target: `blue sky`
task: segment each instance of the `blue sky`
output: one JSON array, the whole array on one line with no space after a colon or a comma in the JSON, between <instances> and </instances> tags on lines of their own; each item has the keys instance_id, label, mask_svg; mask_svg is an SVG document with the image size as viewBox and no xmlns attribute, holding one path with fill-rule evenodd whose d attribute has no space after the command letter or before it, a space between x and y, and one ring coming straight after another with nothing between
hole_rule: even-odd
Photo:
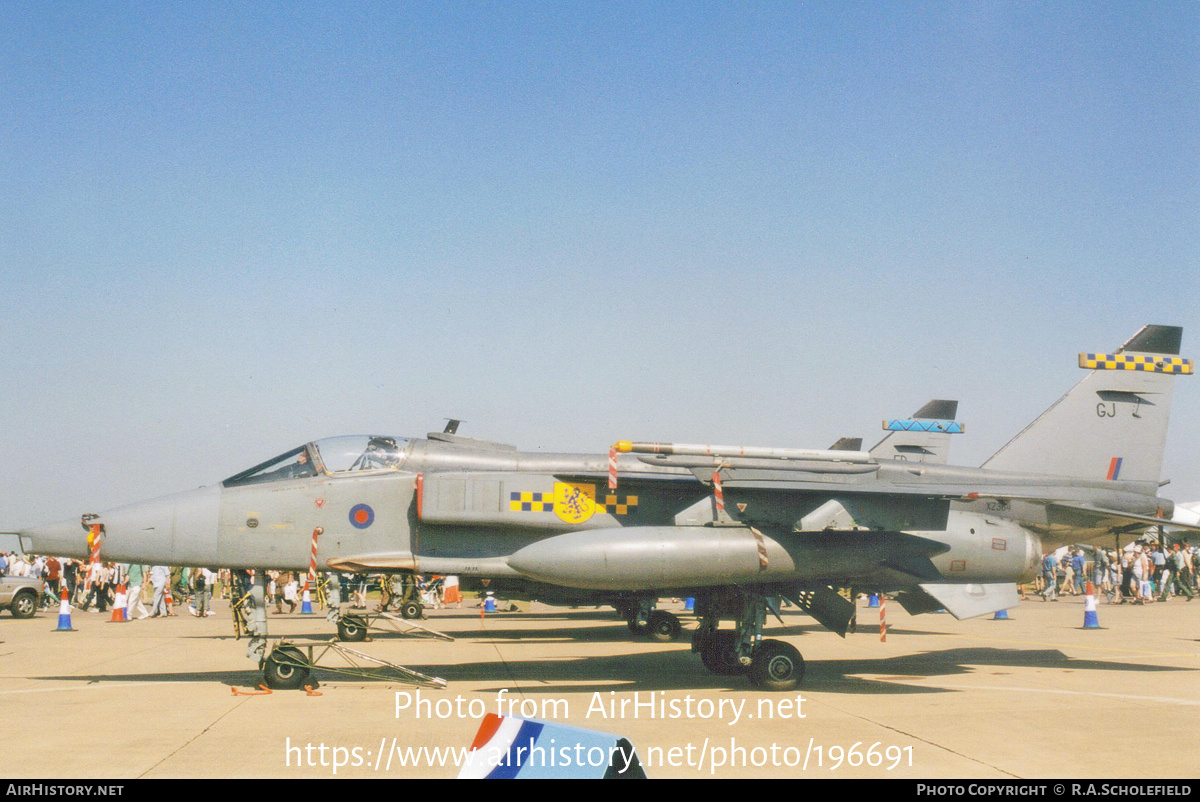
<instances>
[{"instance_id":1,"label":"blue sky","mask_svg":"<svg viewBox=\"0 0 1200 802\"><path fill-rule=\"evenodd\" d=\"M1113 349L1146 322L1184 325L1184 355L1196 357L1200 281L1200 7L1194 3L628 4L604 3L244 4L6 2L0 9L0 326L5 364L0 527L26 526L215 481L311 438L364 431L416 435L463 417L463 433L536 449L601 451L618 438L822 447L844 434L876 439L880 418L908 414L930 397L957 397L968 432L955 443L951 461L977 465L1080 378L1076 352ZM1179 380L1164 472L1178 501L1200 499L1200 390L1194 377Z\"/></svg>"}]
</instances>

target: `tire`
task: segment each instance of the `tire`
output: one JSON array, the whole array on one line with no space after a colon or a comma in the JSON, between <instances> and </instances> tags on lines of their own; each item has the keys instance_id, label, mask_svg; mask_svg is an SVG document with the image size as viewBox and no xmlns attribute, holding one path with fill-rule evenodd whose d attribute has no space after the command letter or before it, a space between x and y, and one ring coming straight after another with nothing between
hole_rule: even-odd
<instances>
[{"instance_id":1,"label":"tire","mask_svg":"<svg viewBox=\"0 0 1200 802\"><path fill-rule=\"evenodd\" d=\"M419 619L423 617L423 607L421 603L412 601L403 604L400 609L401 617L405 619Z\"/></svg>"},{"instance_id":2,"label":"tire","mask_svg":"<svg viewBox=\"0 0 1200 802\"><path fill-rule=\"evenodd\" d=\"M776 640L763 640L756 647L753 654L749 674L753 684L766 690L779 691L789 691L795 689L802 681L805 669L803 659L799 652L788 643Z\"/></svg>"},{"instance_id":3,"label":"tire","mask_svg":"<svg viewBox=\"0 0 1200 802\"><path fill-rule=\"evenodd\" d=\"M626 619L627 626L630 632L634 634L639 634L643 631L643 627L639 622L635 611L629 615Z\"/></svg>"},{"instance_id":4,"label":"tire","mask_svg":"<svg viewBox=\"0 0 1200 802\"><path fill-rule=\"evenodd\" d=\"M268 657L264 665L263 672L266 685L273 690L292 690L299 689L308 678L310 671L306 664L307 662L300 650L293 647L282 647L274 650Z\"/></svg>"},{"instance_id":5,"label":"tire","mask_svg":"<svg viewBox=\"0 0 1200 802\"><path fill-rule=\"evenodd\" d=\"M356 642L365 641L367 637L367 623L363 618L353 615L342 616L338 623L338 630L339 640L350 642Z\"/></svg>"},{"instance_id":6,"label":"tire","mask_svg":"<svg viewBox=\"0 0 1200 802\"><path fill-rule=\"evenodd\" d=\"M682 631L682 627L677 617L670 613L659 610L655 610L650 613L645 630L647 636L651 641L664 643L673 641L678 639Z\"/></svg>"},{"instance_id":7,"label":"tire","mask_svg":"<svg viewBox=\"0 0 1200 802\"><path fill-rule=\"evenodd\" d=\"M746 673L747 668L739 662L734 651L737 638L737 632L730 630L718 630L712 634L711 638L700 650L701 659L705 667L713 674L725 676L737 676Z\"/></svg>"},{"instance_id":8,"label":"tire","mask_svg":"<svg viewBox=\"0 0 1200 802\"><path fill-rule=\"evenodd\" d=\"M36 594L30 591L21 591L13 599L10 607L13 617L22 619L34 617L37 605L37 598Z\"/></svg>"}]
</instances>

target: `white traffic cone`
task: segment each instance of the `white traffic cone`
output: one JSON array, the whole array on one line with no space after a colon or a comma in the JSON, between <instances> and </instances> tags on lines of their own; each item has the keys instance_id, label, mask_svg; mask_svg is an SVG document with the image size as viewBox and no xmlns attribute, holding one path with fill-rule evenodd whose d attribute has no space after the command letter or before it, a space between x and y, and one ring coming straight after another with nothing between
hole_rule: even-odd
<instances>
[{"instance_id":1,"label":"white traffic cone","mask_svg":"<svg viewBox=\"0 0 1200 802\"><path fill-rule=\"evenodd\" d=\"M1084 628L1100 628L1098 621L1094 585L1090 581L1086 583Z\"/></svg>"},{"instance_id":2,"label":"white traffic cone","mask_svg":"<svg viewBox=\"0 0 1200 802\"><path fill-rule=\"evenodd\" d=\"M56 631L75 631L72 626L70 610L71 609L68 597L68 590L64 584L61 593L60 610L58 620L58 625Z\"/></svg>"}]
</instances>

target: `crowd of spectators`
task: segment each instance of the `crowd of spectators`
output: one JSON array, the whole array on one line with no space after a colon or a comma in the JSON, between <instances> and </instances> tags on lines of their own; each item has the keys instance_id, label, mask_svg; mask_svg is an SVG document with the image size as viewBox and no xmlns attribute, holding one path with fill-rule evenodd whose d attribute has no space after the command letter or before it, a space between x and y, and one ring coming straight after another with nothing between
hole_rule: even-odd
<instances>
[{"instance_id":1,"label":"crowd of spectators","mask_svg":"<svg viewBox=\"0 0 1200 802\"><path fill-rule=\"evenodd\" d=\"M0 574L44 580L40 603L41 609L58 609L63 589L71 607L83 611L107 612L123 592L130 618L140 618L176 615L176 606L186 602L191 615L213 615L209 602L215 593L227 598L229 593L229 574L227 570L214 571L204 568L153 566L96 561L91 563L76 559L0 553Z\"/></svg>"},{"instance_id":2,"label":"crowd of spectators","mask_svg":"<svg viewBox=\"0 0 1200 802\"><path fill-rule=\"evenodd\" d=\"M107 612L123 590L129 619L178 615L177 611L183 604L191 615L212 615L211 599L230 598L232 579L229 569L152 566L83 560L0 552L0 575L41 578L44 584L39 606L43 609L58 609L64 587L70 605L77 610ZM379 584L382 610L405 595L405 581L414 583L408 594L414 593L429 606L440 606L442 585L441 578L407 580L396 577L370 577L366 574L335 574L343 600L355 608L367 608L367 588ZM269 570L267 574L267 608L278 614L295 612L300 601L306 578L302 572Z\"/></svg>"},{"instance_id":3,"label":"crowd of spectators","mask_svg":"<svg viewBox=\"0 0 1200 802\"><path fill-rule=\"evenodd\" d=\"M0 574L43 579L42 609L57 608L64 587L70 604L79 610L106 612L123 590L130 619L176 615L176 608L185 602L191 615L212 615L211 598L230 598L232 578L228 569L150 566L27 555L0 552ZM1076 546L1045 553L1033 589L1046 601L1057 601L1060 596L1084 595L1088 583L1111 604L1164 602L1180 595L1190 602L1200 591L1200 548L1181 541L1166 545L1148 539L1129 544L1121 550ZM301 598L304 575L289 571L268 571L268 609L273 604L275 613L294 612ZM379 577L382 609L387 609L389 601L415 595L429 605L440 606L442 581L436 577L428 583L418 577L415 589L403 588L396 577ZM365 609L369 578L366 574L338 575L342 599L353 607ZM1020 586L1023 599L1028 587Z\"/></svg>"},{"instance_id":4,"label":"crowd of spectators","mask_svg":"<svg viewBox=\"0 0 1200 802\"><path fill-rule=\"evenodd\" d=\"M1102 594L1110 604L1163 602L1180 595L1190 602L1200 590L1197 584L1200 573L1200 548L1184 542L1177 542L1167 545L1152 540L1141 540L1120 549L1090 548L1090 555L1078 546L1044 554L1040 573L1036 581L1036 591L1044 600L1056 601L1060 595L1084 595L1089 580L1097 596Z\"/></svg>"}]
</instances>

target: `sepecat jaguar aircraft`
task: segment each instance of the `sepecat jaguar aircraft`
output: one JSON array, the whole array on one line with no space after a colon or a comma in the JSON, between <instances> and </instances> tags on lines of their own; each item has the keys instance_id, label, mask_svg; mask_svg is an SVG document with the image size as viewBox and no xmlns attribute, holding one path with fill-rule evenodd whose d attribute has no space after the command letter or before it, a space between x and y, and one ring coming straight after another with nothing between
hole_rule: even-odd
<instances>
[{"instance_id":1,"label":"sepecat jaguar aircraft","mask_svg":"<svg viewBox=\"0 0 1200 802\"><path fill-rule=\"evenodd\" d=\"M1192 373L1192 362L1180 358L1181 328L1146 326L1113 354L1080 354L1084 379L979 468L949 466L919 444L876 451L740 447L622 441L600 454L533 453L457 434L453 426L422 438L379 436L334 437L304 444L211 486L106 511L85 522L101 531L103 559L151 563L307 570L315 549L323 570L448 574L533 584L564 598L599 599L627 607L665 596L695 596L700 624L691 644L709 671L747 675L756 686L791 690L803 677L803 660L791 643L761 637L767 616L784 598L843 636L855 610L838 589L893 593L910 613L944 609L963 619L1016 606L1016 583L1034 575L1043 547L1136 535L1171 516L1173 503L1157 496L1174 376ZM78 518L21 532L32 552L85 556L88 549ZM919 417L912 424L939 435L956 422Z\"/></svg>"}]
</instances>

